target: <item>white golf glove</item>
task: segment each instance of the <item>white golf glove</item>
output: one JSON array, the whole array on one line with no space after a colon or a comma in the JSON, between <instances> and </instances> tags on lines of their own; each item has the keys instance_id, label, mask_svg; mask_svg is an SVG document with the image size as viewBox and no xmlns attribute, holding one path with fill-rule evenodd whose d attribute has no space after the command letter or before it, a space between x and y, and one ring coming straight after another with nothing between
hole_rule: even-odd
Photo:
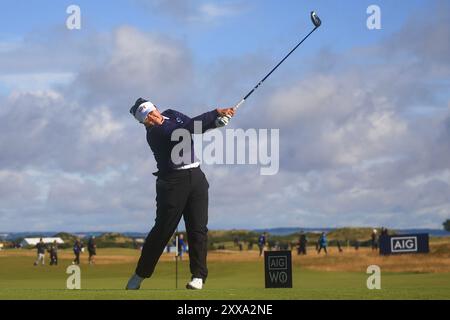
<instances>
[{"instance_id":1,"label":"white golf glove","mask_svg":"<svg viewBox=\"0 0 450 320\"><path fill-rule=\"evenodd\" d=\"M231 117L229 116L225 116L223 117L219 117L217 118L215 123L217 128L221 128L227 126L231 120Z\"/></svg>"}]
</instances>

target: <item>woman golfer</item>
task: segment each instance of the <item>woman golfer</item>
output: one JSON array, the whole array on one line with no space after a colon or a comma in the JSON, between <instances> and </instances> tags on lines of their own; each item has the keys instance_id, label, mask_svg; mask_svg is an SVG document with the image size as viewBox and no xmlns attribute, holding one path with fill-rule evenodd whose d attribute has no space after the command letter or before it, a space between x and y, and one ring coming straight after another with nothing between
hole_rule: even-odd
<instances>
[{"instance_id":1,"label":"woman golfer","mask_svg":"<svg viewBox=\"0 0 450 320\"><path fill-rule=\"evenodd\" d=\"M181 113L173 110L168 110L161 113L153 103L143 99L139 98L129 112L141 123L145 125L147 133L147 141L154 155L158 168L156 186L156 195L157 207L155 225L146 239L135 273L130 279L127 285L126 290L138 290L144 278L150 278L161 255L183 216L185 222L189 245L190 270L192 275L192 281L187 284L187 289L201 290L208 274L206 258L207 254L208 193L209 185L199 163L195 161L193 144L191 140L191 161L175 164L171 156L172 150L179 142L172 140L172 133L178 129L185 129L194 135L194 122L201 122L202 134L210 129L226 126L235 113L234 108L224 109L218 109L201 115L192 119Z\"/></svg>"}]
</instances>

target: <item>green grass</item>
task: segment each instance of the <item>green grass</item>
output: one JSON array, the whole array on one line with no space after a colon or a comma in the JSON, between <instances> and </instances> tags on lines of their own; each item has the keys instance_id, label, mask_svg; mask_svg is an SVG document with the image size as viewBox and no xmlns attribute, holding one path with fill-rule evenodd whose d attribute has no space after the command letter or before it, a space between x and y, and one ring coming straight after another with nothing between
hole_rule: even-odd
<instances>
[{"instance_id":1,"label":"green grass","mask_svg":"<svg viewBox=\"0 0 450 320\"><path fill-rule=\"evenodd\" d=\"M325 272L305 270L296 266L294 270L294 289L264 289L264 278L262 262L213 262L209 264L210 275L204 291L196 292L188 291L183 288L189 277L189 270L187 262L180 263L179 289L175 290L175 262L160 262L153 278L145 281L142 291L128 292L123 289L134 268L134 264L114 264L110 265L82 266L82 290L74 291L65 289L67 276L65 270L69 264L69 260L62 260L59 267L32 267L33 260L28 257L0 257L0 299L163 299L176 300L205 299L212 300L259 299L266 300L289 299L450 299L450 274L382 273L382 290L371 291L366 288L367 275L363 273L347 272Z\"/></svg>"}]
</instances>

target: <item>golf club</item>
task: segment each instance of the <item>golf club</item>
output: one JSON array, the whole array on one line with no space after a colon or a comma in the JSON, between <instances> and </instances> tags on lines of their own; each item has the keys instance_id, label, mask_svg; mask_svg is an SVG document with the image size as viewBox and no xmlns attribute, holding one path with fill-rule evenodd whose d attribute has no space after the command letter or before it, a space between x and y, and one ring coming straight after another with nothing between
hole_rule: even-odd
<instances>
[{"instance_id":1,"label":"golf club","mask_svg":"<svg viewBox=\"0 0 450 320\"><path fill-rule=\"evenodd\" d=\"M176 268L175 273L175 288L178 289L178 267L179 249L179 233L177 228L175 235L176 233L175 242L176 240L175 251Z\"/></svg>"},{"instance_id":2,"label":"golf club","mask_svg":"<svg viewBox=\"0 0 450 320\"><path fill-rule=\"evenodd\" d=\"M313 11L310 15L314 28L309 34L300 41L300 43L295 46L284 59L273 68L255 87L234 107L235 110L239 109L252 94L271 76L300 46L307 39L321 26L322 22L315 11ZM227 117L224 117L220 119L223 119ZM224 123L228 122L226 121L224 122L221 120Z\"/></svg>"}]
</instances>

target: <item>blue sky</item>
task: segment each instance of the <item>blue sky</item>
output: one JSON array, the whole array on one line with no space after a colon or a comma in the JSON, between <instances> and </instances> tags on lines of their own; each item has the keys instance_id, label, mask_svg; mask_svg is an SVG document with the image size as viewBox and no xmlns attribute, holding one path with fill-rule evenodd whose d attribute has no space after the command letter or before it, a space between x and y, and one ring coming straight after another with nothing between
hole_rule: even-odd
<instances>
[{"instance_id":1,"label":"blue sky","mask_svg":"<svg viewBox=\"0 0 450 320\"><path fill-rule=\"evenodd\" d=\"M1 36L7 39L21 39L31 33L62 26L66 17L65 9L73 3L81 7L84 27L80 34L88 34L94 31L108 32L124 24L134 26L140 30L149 31L164 32L172 37L186 41L199 61L212 61L222 56L237 55L254 51L258 48L280 54L286 52L286 47L294 44L310 27L308 12L316 9L324 21L326 27L312 40L316 43L302 49L307 53L312 53L319 45L328 46L336 50L343 50L376 42L387 35L398 30L412 14L422 14L426 2L417 0L411 1L346 1L342 2L321 0L311 4L304 1L287 0L283 1L209 1L213 4L231 6L235 12L211 20L186 23L170 16L160 10L141 4L149 1L120 0L116 1L80 1L20 0L18 1L4 1L0 15L3 26ZM365 27L367 16L364 12L371 3L382 7L383 30L372 32ZM208 1L192 1L196 4L204 4Z\"/></svg>"},{"instance_id":2,"label":"blue sky","mask_svg":"<svg viewBox=\"0 0 450 320\"><path fill-rule=\"evenodd\" d=\"M339 52L372 45L398 31L407 20L423 13L425 2L417 0L405 2L401 1L347 1L343 2L329 1L317 1L313 6L303 1L255 1L230 0L222 1L192 0L184 2L190 4L192 12L185 13L197 17L192 21L160 6L159 3L170 3L170 1L149 0L91 1L20 1L4 1L0 17L4 28L0 31L1 43L7 43L14 46L26 43L31 36L45 38L56 30L66 36L84 39L98 33L108 34L124 25L132 26L144 32L162 33L164 36L181 42L190 49L195 63L199 68L206 68L223 58L238 57L244 55L256 55L260 52L269 57L267 68L271 67L270 63L275 63L308 32L311 26L308 15L311 10L318 10L325 26L309 40L308 46L302 47L302 51L292 63L300 65L302 57L312 57L321 47L335 52ZM83 29L76 32L65 31L66 8L73 4L80 5L82 12ZM382 8L382 30L370 31L366 28L367 6L375 4ZM209 5L224 10L216 16L209 16L205 13L199 13L198 7ZM58 65L59 71L73 72L70 59L64 66ZM0 92L4 93L12 90L11 85L0 84ZM44 41L56 42L61 40L48 38ZM255 77L263 75L266 70L261 70Z\"/></svg>"},{"instance_id":3,"label":"blue sky","mask_svg":"<svg viewBox=\"0 0 450 320\"><path fill-rule=\"evenodd\" d=\"M154 189L152 173L156 166L141 130L128 115L129 106L139 95L150 98L159 105L171 106L189 115L201 113L215 106L234 104L312 28L308 12L316 9L324 24L250 100L233 121L231 128L280 129L280 173L272 177L261 177L256 166L203 166L211 183L210 228L325 227L353 226L422 227L439 228L450 213L450 91L450 9L446 0L378 1L173 0L65 1L39 0L4 0L0 13L0 144L0 231L79 230L148 231L154 219ZM81 7L82 29L74 32L66 29L67 7L73 3ZM382 30L371 30L366 27L367 7L373 3L381 8ZM251 188L241 182L249 181Z\"/></svg>"}]
</instances>

